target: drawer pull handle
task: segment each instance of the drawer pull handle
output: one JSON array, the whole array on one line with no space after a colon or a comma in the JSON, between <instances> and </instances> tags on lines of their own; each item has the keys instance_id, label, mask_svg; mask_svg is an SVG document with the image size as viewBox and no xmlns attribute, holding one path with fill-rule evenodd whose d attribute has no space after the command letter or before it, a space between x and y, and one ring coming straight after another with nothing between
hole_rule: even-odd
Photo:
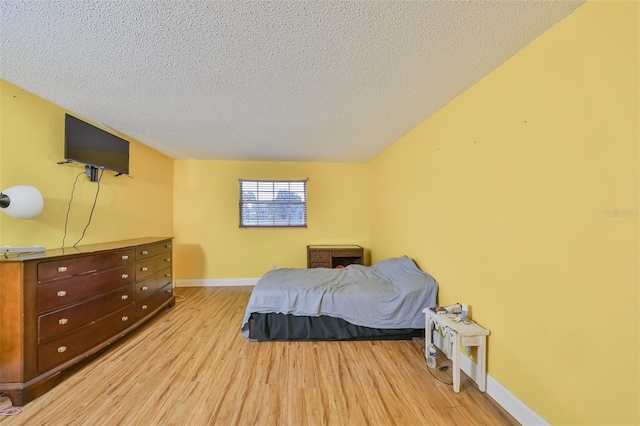
<instances>
[{"instance_id":1,"label":"drawer pull handle","mask_svg":"<svg viewBox=\"0 0 640 426\"><path fill-rule=\"evenodd\" d=\"M128 258L128 255L122 255L122 260L128 260L129 256Z\"/></svg>"},{"instance_id":2,"label":"drawer pull handle","mask_svg":"<svg viewBox=\"0 0 640 426\"><path fill-rule=\"evenodd\" d=\"M58 297L63 297L67 295L66 291L62 290L60 291L58 291L57 294Z\"/></svg>"},{"instance_id":3,"label":"drawer pull handle","mask_svg":"<svg viewBox=\"0 0 640 426\"><path fill-rule=\"evenodd\" d=\"M65 266L61 266L57 268L58 272L67 272L68 268Z\"/></svg>"},{"instance_id":4,"label":"drawer pull handle","mask_svg":"<svg viewBox=\"0 0 640 426\"><path fill-rule=\"evenodd\" d=\"M60 325L64 325L68 323L68 320L65 318L61 318L61 320L60 318L58 322L59 324Z\"/></svg>"},{"instance_id":5,"label":"drawer pull handle","mask_svg":"<svg viewBox=\"0 0 640 426\"><path fill-rule=\"evenodd\" d=\"M140 289L143 291L149 290L148 289L148 287L146 286L144 286Z\"/></svg>"},{"instance_id":6,"label":"drawer pull handle","mask_svg":"<svg viewBox=\"0 0 640 426\"><path fill-rule=\"evenodd\" d=\"M141 254L146 255L148 254L148 251L147 250L143 250L141 253Z\"/></svg>"},{"instance_id":7,"label":"drawer pull handle","mask_svg":"<svg viewBox=\"0 0 640 426\"><path fill-rule=\"evenodd\" d=\"M127 294L123 294L121 297L122 300L126 300L128 299L128 295Z\"/></svg>"},{"instance_id":8,"label":"drawer pull handle","mask_svg":"<svg viewBox=\"0 0 640 426\"><path fill-rule=\"evenodd\" d=\"M128 274L122 274L122 278L125 279L129 278L128 277Z\"/></svg>"},{"instance_id":9,"label":"drawer pull handle","mask_svg":"<svg viewBox=\"0 0 640 426\"><path fill-rule=\"evenodd\" d=\"M165 274L165 277L171 277L171 275L172 274L169 273Z\"/></svg>"},{"instance_id":10,"label":"drawer pull handle","mask_svg":"<svg viewBox=\"0 0 640 426\"><path fill-rule=\"evenodd\" d=\"M124 322L128 321L129 317L128 319L128 316L124 316L121 318L122 322Z\"/></svg>"},{"instance_id":11,"label":"drawer pull handle","mask_svg":"<svg viewBox=\"0 0 640 426\"><path fill-rule=\"evenodd\" d=\"M141 270L142 271L144 272L148 270L148 268L146 267L142 267Z\"/></svg>"},{"instance_id":12,"label":"drawer pull handle","mask_svg":"<svg viewBox=\"0 0 640 426\"><path fill-rule=\"evenodd\" d=\"M172 293L172 290L171 289L167 289L166 292L168 293Z\"/></svg>"},{"instance_id":13,"label":"drawer pull handle","mask_svg":"<svg viewBox=\"0 0 640 426\"><path fill-rule=\"evenodd\" d=\"M57 352L59 353L63 353L67 350L66 346L61 346L57 348Z\"/></svg>"},{"instance_id":14,"label":"drawer pull handle","mask_svg":"<svg viewBox=\"0 0 640 426\"><path fill-rule=\"evenodd\" d=\"M172 260L169 258L165 258L166 263L167 262L170 262Z\"/></svg>"},{"instance_id":15,"label":"drawer pull handle","mask_svg":"<svg viewBox=\"0 0 640 426\"><path fill-rule=\"evenodd\" d=\"M146 305L142 305L141 308L143 310L145 310L149 307Z\"/></svg>"},{"instance_id":16,"label":"drawer pull handle","mask_svg":"<svg viewBox=\"0 0 640 426\"><path fill-rule=\"evenodd\" d=\"M173 247L172 246L171 244L168 244L164 247L169 248Z\"/></svg>"}]
</instances>

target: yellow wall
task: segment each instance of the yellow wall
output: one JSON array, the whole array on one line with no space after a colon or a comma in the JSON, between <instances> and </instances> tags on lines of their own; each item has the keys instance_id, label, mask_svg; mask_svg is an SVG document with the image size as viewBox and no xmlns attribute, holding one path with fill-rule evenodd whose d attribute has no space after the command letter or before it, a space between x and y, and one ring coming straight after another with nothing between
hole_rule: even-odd
<instances>
[{"instance_id":1,"label":"yellow wall","mask_svg":"<svg viewBox=\"0 0 640 426\"><path fill-rule=\"evenodd\" d=\"M639 217L639 2L588 2L432 117L399 140L371 163L371 244L373 261L407 253L440 282L440 304L470 303L473 318L491 330L488 353L488 373L552 424L639 424Z\"/></svg>"},{"instance_id":2,"label":"yellow wall","mask_svg":"<svg viewBox=\"0 0 640 426\"><path fill-rule=\"evenodd\" d=\"M0 213L0 245L43 245L48 248L61 248L63 240L66 214L76 176L84 171L83 167L57 164L64 156L64 109L0 79L0 190L19 184L29 184L38 188L43 195L45 203L43 213L33 220L20 220ZM123 134L118 135L130 141L130 170L133 178L115 177L114 173L105 171L100 184L100 190L92 220L80 245L149 236L172 236L172 200L173 160ZM98 184L92 182L84 175L78 179L69 216L65 246L71 246L79 240L88 221Z\"/></svg>"},{"instance_id":3,"label":"yellow wall","mask_svg":"<svg viewBox=\"0 0 640 426\"><path fill-rule=\"evenodd\" d=\"M178 279L259 277L275 263L280 267L304 267L306 244L338 243L359 244L371 249L372 261L407 254L440 281L440 303L466 302L472 306L472 317L490 329L488 369L492 376L552 424L639 424L639 347L638 153L639 131L638 2L588 2L431 118L413 130L369 164L327 163L285 163L173 160L131 139L131 179L104 174L98 204L83 244L136 237L175 235L175 274ZM61 246L66 212L74 179L84 169L56 164L63 156L64 109L0 80L0 189L17 184L33 184L41 190L46 201L43 215L27 222L0 214L0 245L42 244L53 248ZM237 179L308 179L308 229L238 229ZM80 176L73 202L66 247L78 240L89 214L97 185Z\"/></svg>"},{"instance_id":4,"label":"yellow wall","mask_svg":"<svg viewBox=\"0 0 640 426\"><path fill-rule=\"evenodd\" d=\"M174 228L176 253L175 274L178 279L227 278L249 278L260 277L275 264L279 267L306 267L306 244L359 244L368 249L369 221L369 168L367 164L347 163L254 162L177 160L175 164ZM285 180L300 180L309 178L307 185L307 207L308 229L240 229L238 225L238 179Z\"/></svg>"}]
</instances>

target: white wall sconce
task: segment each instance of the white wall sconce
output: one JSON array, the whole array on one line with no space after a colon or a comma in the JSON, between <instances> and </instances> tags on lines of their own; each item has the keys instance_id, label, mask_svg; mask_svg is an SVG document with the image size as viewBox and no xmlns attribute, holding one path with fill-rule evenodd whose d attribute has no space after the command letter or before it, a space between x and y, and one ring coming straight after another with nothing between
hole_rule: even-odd
<instances>
[{"instance_id":1,"label":"white wall sconce","mask_svg":"<svg viewBox=\"0 0 640 426\"><path fill-rule=\"evenodd\" d=\"M43 211L44 201L42 195L38 189L29 185L17 185L0 192L0 209L6 214L13 217L23 219L32 219L38 216Z\"/></svg>"},{"instance_id":2,"label":"white wall sconce","mask_svg":"<svg viewBox=\"0 0 640 426\"><path fill-rule=\"evenodd\" d=\"M13 217L21 219L31 219L36 217L43 211L44 201L42 195L38 189L29 185L19 185L8 188L0 193L0 209L6 214ZM19 247L3 246L0 251L6 257L8 253L44 252L46 247L40 246L24 246Z\"/></svg>"}]
</instances>

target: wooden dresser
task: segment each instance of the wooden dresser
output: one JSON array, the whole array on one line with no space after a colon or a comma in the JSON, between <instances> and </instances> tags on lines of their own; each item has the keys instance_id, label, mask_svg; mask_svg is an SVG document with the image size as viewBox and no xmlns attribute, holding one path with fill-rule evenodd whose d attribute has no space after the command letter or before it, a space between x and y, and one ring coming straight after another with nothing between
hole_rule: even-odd
<instances>
[{"instance_id":1,"label":"wooden dresser","mask_svg":"<svg viewBox=\"0 0 640 426\"><path fill-rule=\"evenodd\" d=\"M48 391L57 384L60 373L134 330L163 308L174 304L172 273L172 238L145 238L139 239L61 249L0 259L0 393L8 395L15 406L21 406Z\"/></svg>"},{"instance_id":2,"label":"wooden dresser","mask_svg":"<svg viewBox=\"0 0 640 426\"><path fill-rule=\"evenodd\" d=\"M346 266L350 264L363 264L364 252L363 248L357 245L307 245L307 268L314 268L318 267L333 268L340 266Z\"/></svg>"}]
</instances>

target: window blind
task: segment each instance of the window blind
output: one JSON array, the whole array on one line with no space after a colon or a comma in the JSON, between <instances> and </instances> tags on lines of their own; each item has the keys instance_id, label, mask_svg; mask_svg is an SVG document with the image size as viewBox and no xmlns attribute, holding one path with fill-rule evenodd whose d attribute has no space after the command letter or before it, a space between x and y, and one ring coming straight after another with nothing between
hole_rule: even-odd
<instances>
[{"instance_id":1,"label":"window blind","mask_svg":"<svg viewBox=\"0 0 640 426\"><path fill-rule=\"evenodd\" d=\"M286 181L246 180L239 179L239 224L240 228L265 227L307 227L306 190L306 180Z\"/></svg>"}]
</instances>

